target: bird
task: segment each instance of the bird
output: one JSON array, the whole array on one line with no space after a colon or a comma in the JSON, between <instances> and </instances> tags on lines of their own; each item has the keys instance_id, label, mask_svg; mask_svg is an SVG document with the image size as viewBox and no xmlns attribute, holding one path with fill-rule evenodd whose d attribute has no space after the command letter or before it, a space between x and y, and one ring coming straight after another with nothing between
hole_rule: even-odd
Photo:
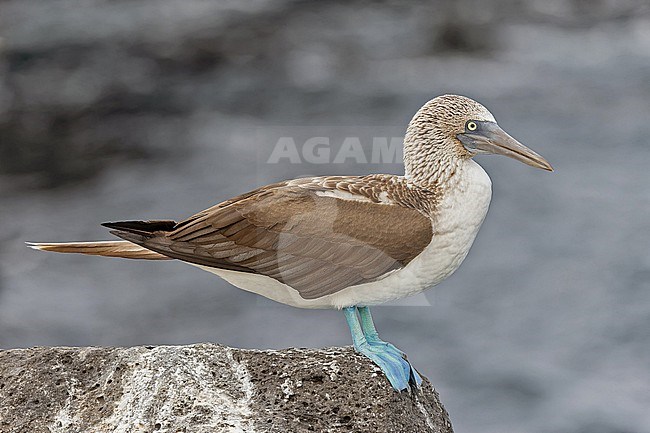
<instances>
[{"instance_id":1,"label":"bird","mask_svg":"<svg viewBox=\"0 0 650 433\"><path fill-rule=\"evenodd\" d=\"M379 337L370 312L370 307L418 293L437 285L456 271L467 255L488 211L492 193L490 177L473 158L481 154L500 154L542 170L554 171L545 159L507 134L483 105L465 96L446 94L431 99L417 111L408 125L403 143L404 175L372 174L357 176L324 176L293 179L267 185L217 204L182 221L165 220L108 222L101 224L122 240L93 242L27 243L36 250L147 260L179 260L214 274L239 288L294 307L312 309L342 309L350 330L354 349L378 365L397 392L422 385L422 378L403 351Z\"/></svg>"}]
</instances>

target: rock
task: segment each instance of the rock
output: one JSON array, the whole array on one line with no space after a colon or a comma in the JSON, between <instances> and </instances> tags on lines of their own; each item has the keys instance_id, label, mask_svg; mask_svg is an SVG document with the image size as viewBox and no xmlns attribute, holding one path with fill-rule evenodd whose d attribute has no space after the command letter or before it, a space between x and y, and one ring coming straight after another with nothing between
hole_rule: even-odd
<instances>
[{"instance_id":1,"label":"rock","mask_svg":"<svg viewBox=\"0 0 650 433\"><path fill-rule=\"evenodd\" d=\"M186 432L348 432L452 432L450 421L437 393L426 378L421 390L396 393L375 365L349 348L268 350L264 351L236 349L212 344L196 344L187 346L155 346L124 348L37 348L0 351L0 432Z\"/></svg>"}]
</instances>

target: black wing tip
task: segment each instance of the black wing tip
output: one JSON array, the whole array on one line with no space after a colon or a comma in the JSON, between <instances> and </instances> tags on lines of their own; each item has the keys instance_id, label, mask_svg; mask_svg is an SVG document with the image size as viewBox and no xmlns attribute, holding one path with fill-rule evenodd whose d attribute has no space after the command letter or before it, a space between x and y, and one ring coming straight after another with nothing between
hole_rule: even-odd
<instances>
[{"instance_id":1,"label":"black wing tip","mask_svg":"<svg viewBox=\"0 0 650 433\"><path fill-rule=\"evenodd\" d=\"M135 220L131 221L105 222L100 225L112 229L120 231L141 234L150 234L159 231L169 231L173 230L177 223L172 220L158 220L144 221Z\"/></svg>"},{"instance_id":2,"label":"black wing tip","mask_svg":"<svg viewBox=\"0 0 650 433\"><path fill-rule=\"evenodd\" d=\"M118 229L120 226L121 222L105 222L100 224L102 225L100 226L106 227L112 229Z\"/></svg>"}]
</instances>

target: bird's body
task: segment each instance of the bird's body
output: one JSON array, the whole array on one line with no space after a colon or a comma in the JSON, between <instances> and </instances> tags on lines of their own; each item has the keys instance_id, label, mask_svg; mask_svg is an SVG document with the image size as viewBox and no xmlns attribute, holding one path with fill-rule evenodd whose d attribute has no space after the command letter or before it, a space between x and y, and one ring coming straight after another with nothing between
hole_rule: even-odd
<instances>
[{"instance_id":1,"label":"bird's body","mask_svg":"<svg viewBox=\"0 0 650 433\"><path fill-rule=\"evenodd\" d=\"M472 158L476 153L501 153L536 167L552 170L543 158L517 142L499 128L493 116L481 105L465 97L446 95L434 99L423 106L409 124L404 145L405 175L336 176L295 179L266 186L218 204L183 221L130 221L104 224L125 241L88 243L32 244L35 249L141 259L178 259L215 274L237 287L295 307L344 309L356 348L380 365L395 388L403 390L409 380L419 383L419 377L399 350L378 338L367 307L418 293L441 282L457 269L466 256L486 215L491 197L491 181L487 174ZM358 323L355 307L361 319Z\"/></svg>"},{"instance_id":2,"label":"bird's body","mask_svg":"<svg viewBox=\"0 0 650 433\"><path fill-rule=\"evenodd\" d=\"M427 206L431 211L422 211L431 225L431 234L423 232L421 237L430 239L428 243L421 244L421 251L402 268L388 271L371 281L345 287L334 293L311 299L302 298L299 292L286 283L264 275L195 265L221 277L236 287L264 296L278 302L300 308L340 308L358 305L372 306L416 294L441 282L457 269L467 254L487 212L491 196L491 182L486 172L474 161L468 159L451 183L438 195L432 195ZM387 199L376 203L364 196L351 193L341 194L332 193L325 195L335 200L360 201L368 205L370 213L374 206L404 206L397 201ZM387 177L385 185L387 189L396 182L409 183L402 177ZM404 220L392 227L396 234L410 226L410 221ZM332 221L317 220L315 224L329 225ZM319 182L324 178L315 178L315 182ZM336 230L330 226L326 230ZM364 178L358 178L362 183Z\"/></svg>"}]
</instances>

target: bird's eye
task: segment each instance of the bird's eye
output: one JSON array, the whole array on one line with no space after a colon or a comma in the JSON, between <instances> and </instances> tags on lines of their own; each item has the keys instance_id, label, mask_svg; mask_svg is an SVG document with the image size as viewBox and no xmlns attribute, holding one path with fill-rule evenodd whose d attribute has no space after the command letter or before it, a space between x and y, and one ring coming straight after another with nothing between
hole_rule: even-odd
<instances>
[{"instance_id":1,"label":"bird's eye","mask_svg":"<svg viewBox=\"0 0 650 433\"><path fill-rule=\"evenodd\" d=\"M477 129L477 125L475 122L471 121L468 121L466 125L467 130L471 131L475 131Z\"/></svg>"}]
</instances>

